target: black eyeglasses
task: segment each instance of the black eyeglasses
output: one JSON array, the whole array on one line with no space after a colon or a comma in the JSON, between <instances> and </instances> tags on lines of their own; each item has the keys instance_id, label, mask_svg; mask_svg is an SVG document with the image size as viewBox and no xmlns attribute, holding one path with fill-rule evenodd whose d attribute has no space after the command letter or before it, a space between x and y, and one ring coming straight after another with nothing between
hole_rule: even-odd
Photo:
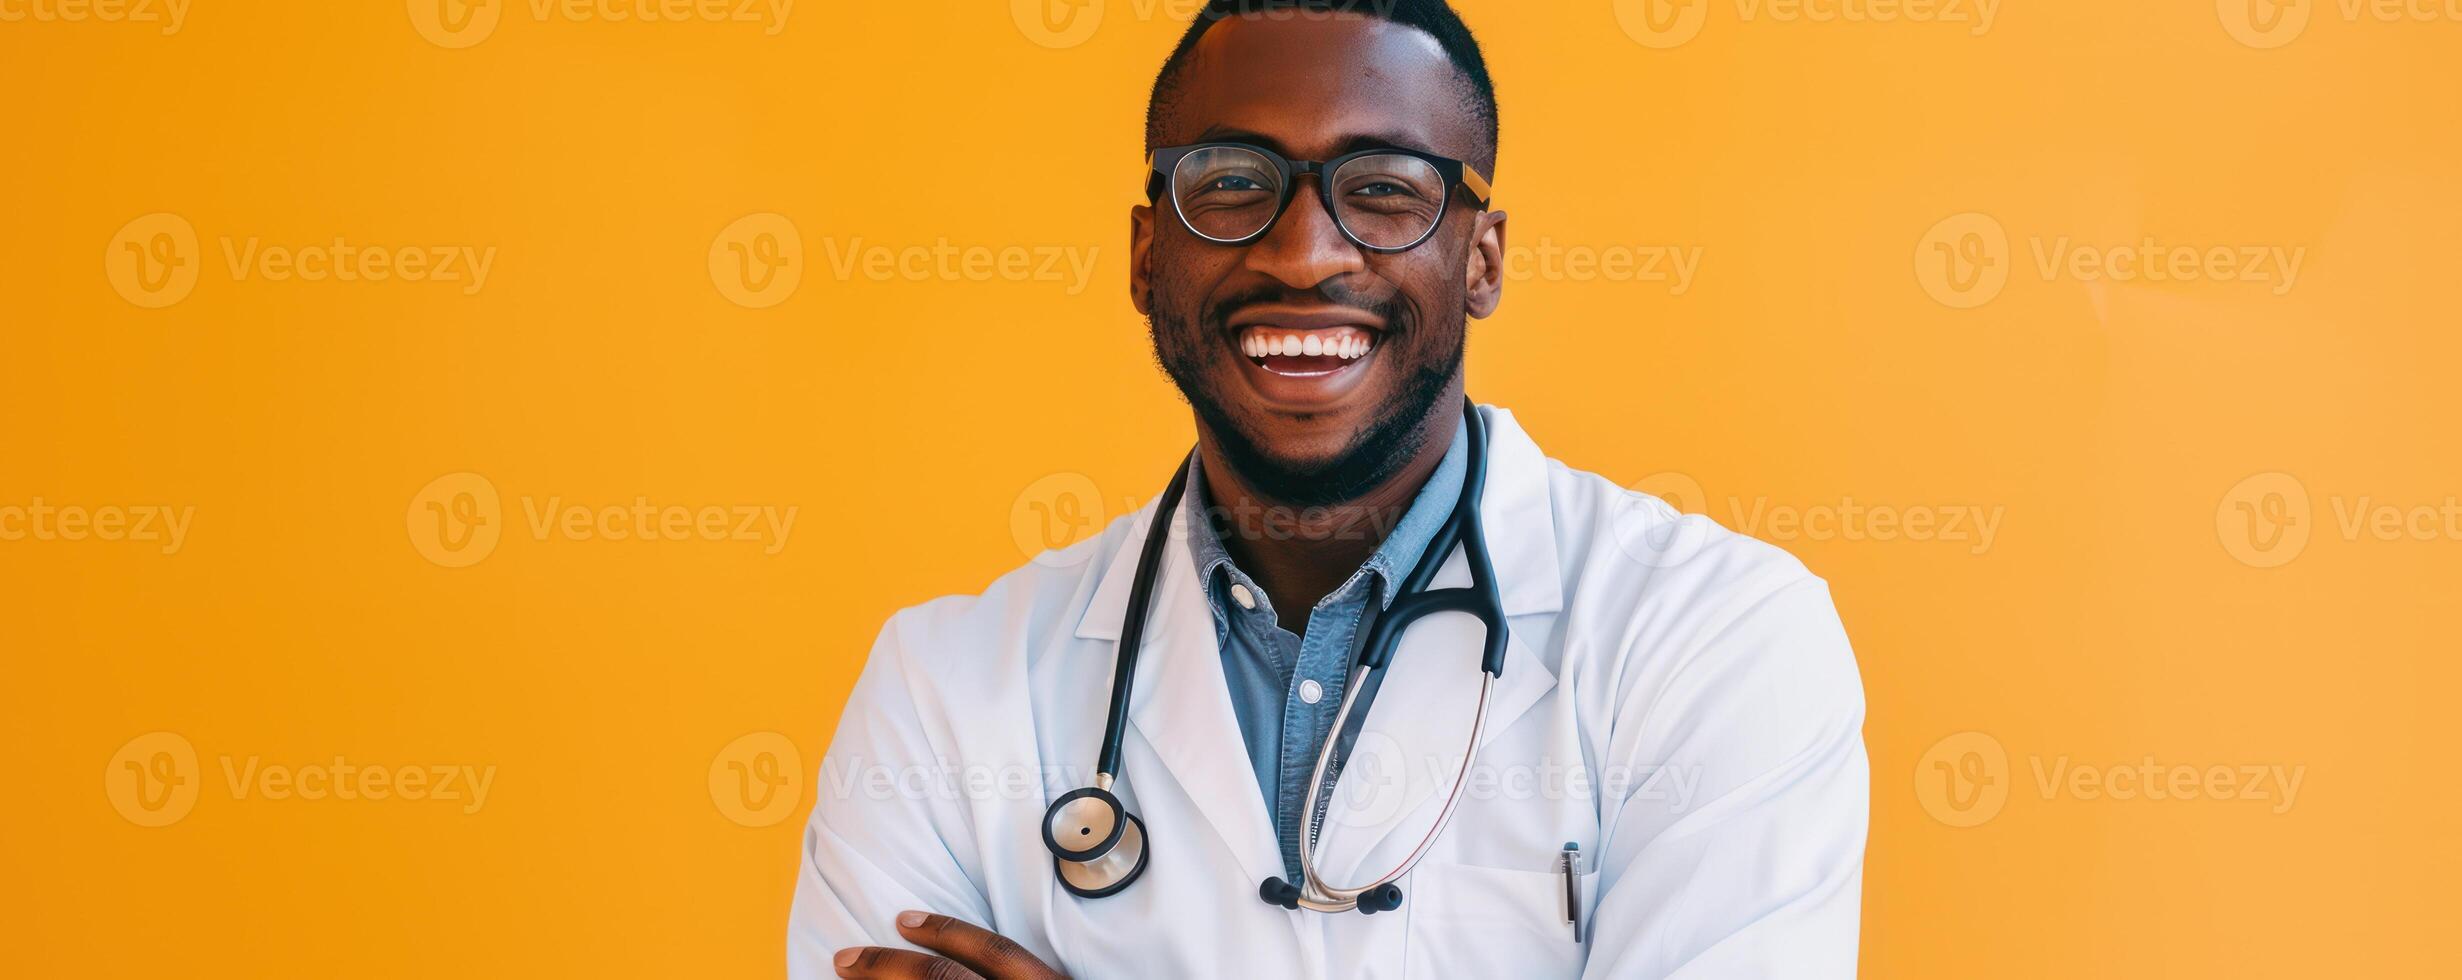
<instances>
[{"instance_id":1,"label":"black eyeglasses","mask_svg":"<svg viewBox=\"0 0 2462 980\"><path fill-rule=\"evenodd\" d=\"M1246 245L1263 237L1289 208L1300 175L1316 174L1321 201L1346 239L1366 250L1382 253L1407 252L1430 237L1446 212L1454 186L1460 185L1479 208L1486 208L1491 195L1488 180L1463 161L1404 149L1367 149L1320 162L1291 160L1270 150L1244 143L1218 142L1158 149L1150 156L1149 199L1158 203L1166 187L1180 221L1199 237L1225 245Z\"/></svg>"}]
</instances>

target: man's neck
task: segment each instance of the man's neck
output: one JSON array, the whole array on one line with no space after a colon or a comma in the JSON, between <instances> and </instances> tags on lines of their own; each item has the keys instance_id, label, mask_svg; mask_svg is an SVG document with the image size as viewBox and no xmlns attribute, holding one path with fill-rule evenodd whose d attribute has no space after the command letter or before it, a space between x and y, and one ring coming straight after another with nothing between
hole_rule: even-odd
<instances>
[{"instance_id":1,"label":"man's neck","mask_svg":"<svg viewBox=\"0 0 2462 980\"><path fill-rule=\"evenodd\" d=\"M1281 627L1302 634L1313 607L1369 559L1402 517L1448 452L1459 421L1459 399L1452 399L1422 422L1417 451L1391 476L1352 500L1323 505L1293 505L1267 497L1233 471L1210 435L1201 435L1199 449L1205 486L1217 530L1233 560L1268 593Z\"/></svg>"}]
</instances>

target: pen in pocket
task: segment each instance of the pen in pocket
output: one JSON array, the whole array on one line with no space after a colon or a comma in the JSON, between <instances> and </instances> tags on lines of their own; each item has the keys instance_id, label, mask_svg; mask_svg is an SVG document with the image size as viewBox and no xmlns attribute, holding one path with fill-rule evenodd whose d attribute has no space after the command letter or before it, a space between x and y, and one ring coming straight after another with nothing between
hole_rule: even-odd
<instances>
[{"instance_id":1,"label":"pen in pocket","mask_svg":"<svg viewBox=\"0 0 2462 980\"><path fill-rule=\"evenodd\" d=\"M1559 858L1563 874L1565 893L1565 913L1572 930L1572 939L1577 943L1583 942L1579 888L1582 858L1576 843L1567 841Z\"/></svg>"}]
</instances>

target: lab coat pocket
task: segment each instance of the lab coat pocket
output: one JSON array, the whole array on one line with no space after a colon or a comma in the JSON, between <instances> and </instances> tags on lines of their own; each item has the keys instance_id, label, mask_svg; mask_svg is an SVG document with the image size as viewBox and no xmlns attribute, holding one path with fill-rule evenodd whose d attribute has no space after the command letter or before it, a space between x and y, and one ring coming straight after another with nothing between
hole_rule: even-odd
<instances>
[{"instance_id":1,"label":"lab coat pocket","mask_svg":"<svg viewBox=\"0 0 2462 980\"><path fill-rule=\"evenodd\" d=\"M1467 977L1576 977L1586 960L1586 944L1576 941L1567 917L1564 877L1560 870L1525 870L1423 861L1408 878L1405 905L1409 912L1405 976L1412 978ZM1595 895L1597 871L1577 877L1585 930Z\"/></svg>"}]
</instances>

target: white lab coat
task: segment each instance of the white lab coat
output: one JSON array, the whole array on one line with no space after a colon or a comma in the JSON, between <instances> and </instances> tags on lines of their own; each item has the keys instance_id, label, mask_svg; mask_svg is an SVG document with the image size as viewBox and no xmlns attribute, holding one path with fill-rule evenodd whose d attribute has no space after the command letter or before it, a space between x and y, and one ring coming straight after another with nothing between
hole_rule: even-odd
<instances>
[{"instance_id":1,"label":"white lab coat","mask_svg":"<svg viewBox=\"0 0 2462 980\"><path fill-rule=\"evenodd\" d=\"M986 925L1077 978L1842 977L1854 974L1869 790L1860 678L1825 584L1788 554L1546 458L1506 410L1483 408L1492 435L1482 512L1511 636L1474 775L1447 829L1406 879L1401 909L1369 916L1286 911L1258 899L1259 881L1284 869L1227 692L1209 610L1180 530L1172 531L1135 683L1119 793L1148 829L1151 857L1143 877L1113 897L1080 900L1061 889L1039 834L1048 800L1092 780L1122 617L1152 505L1085 542L1041 556L974 596L950 596L899 612L885 627L851 696L818 778L788 935L791 977L834 977L829 957L845 945L901 945L891 919L915 907ZM1399 862L1426 834L1462 755L1477 691L1478 621L1439 613L1405 636L1326 820L1318 859L1337 884L1361 883ZM1579 845L1585 944L1572 940L1558 859L1567 841ZM1455 553L1434 585L1467 584L1463 555Z\"/></svg>"}]
</instances>

